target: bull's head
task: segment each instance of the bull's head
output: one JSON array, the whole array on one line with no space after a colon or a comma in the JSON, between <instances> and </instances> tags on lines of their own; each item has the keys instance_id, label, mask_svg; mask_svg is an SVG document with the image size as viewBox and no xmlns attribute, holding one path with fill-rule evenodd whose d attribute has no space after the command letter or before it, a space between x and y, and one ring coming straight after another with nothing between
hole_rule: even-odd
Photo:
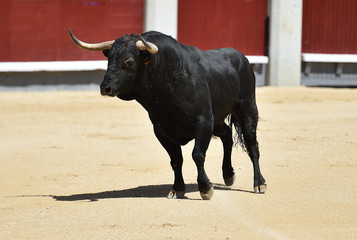
<instances>
[{"instance_id":1,"label":"bull's head","mask_svg":"<svg viewBox=\"0 0 357 240\"><path fill-rule=\"evenodd\" d=\"M158 50L157 46L152 43L145 41L140 34L139 38L135 36L124 36L115 40L91 44L80 41L73 34L69 28L69 33L74 43L82 49L94 51L103 51L104 55L108 58L108 67L104 79L100 85L101 93L102 95L111 96L116 96L120 94L125 94L129 92L133 89L140 64L144 61L143 56L140 51L146 51L152 54L156 54Z\"/></svg>"}]
</instances>

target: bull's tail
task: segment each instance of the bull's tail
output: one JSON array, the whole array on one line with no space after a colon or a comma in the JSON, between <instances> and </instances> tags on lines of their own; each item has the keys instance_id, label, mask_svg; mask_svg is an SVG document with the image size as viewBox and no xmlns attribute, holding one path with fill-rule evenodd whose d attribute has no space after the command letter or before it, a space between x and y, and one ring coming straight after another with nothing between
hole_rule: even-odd
<instances>
[{"instance_id":1,"label":"bull's tail","mask_svg":"<svg viewBox=\"0 0 357 240\"><path fill-rule=\"evenodd\" d=\"M233 141L233 146L236 147L237 147L239 144L246 153L247 149L247 145L244 139L243 133L242 132L242 128L240 122L231 114L230 113L227 117L227 123L233 131L233 127L234 127L233 136L232 135Z\"/></svg>"}]
</instances>

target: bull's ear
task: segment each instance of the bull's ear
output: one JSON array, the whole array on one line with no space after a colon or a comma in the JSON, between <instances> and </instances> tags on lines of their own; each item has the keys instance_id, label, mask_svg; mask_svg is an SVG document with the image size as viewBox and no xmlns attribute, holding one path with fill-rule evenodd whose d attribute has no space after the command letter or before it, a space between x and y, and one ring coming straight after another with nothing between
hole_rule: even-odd
<instances>
[{"instance_id":1,"label":"bull's ear","mask_svg":"<svg viewBox=\"0 0 357 240\"><path fill-rule=\"evenodd\" d=\"M103 52L104 56L108 58L109 52L110 49L105 49L107 50L103 50Z\"/></svg>"}]
</instances>

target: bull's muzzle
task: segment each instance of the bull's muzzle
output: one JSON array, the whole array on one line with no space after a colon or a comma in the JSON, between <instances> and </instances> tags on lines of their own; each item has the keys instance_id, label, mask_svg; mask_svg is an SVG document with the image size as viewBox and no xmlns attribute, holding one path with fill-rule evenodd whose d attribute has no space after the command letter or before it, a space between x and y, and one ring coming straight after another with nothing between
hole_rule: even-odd
<instances>
[{"instance_id":1,"label":"bull's muzzle","mask_svg":"<svg viewBox=\"0 0 357 240\"><path fill-rule=\"evenodd\" d=\"M114 91L112 87L107 84L102 83L100 86L100 92L102 96L109 96L113 97L117 95L118 94L114 93Z\"/></svg>"}]
</instances>

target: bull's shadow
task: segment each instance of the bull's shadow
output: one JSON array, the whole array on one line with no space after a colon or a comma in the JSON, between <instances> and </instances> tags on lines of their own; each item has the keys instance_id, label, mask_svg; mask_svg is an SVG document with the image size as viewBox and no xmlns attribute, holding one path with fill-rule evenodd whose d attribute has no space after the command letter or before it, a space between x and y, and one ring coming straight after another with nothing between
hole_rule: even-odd
<instances>
[{"instance_id":1,"label":"bull's shadow","mask_svg":"<svg viewBox=\"0 0 357 240\"><path fill-rule=\"evenodd\" d=\"M134 188L119 190L108 191L95 193L87 193L77 194L65 196L51 196L57 201L80 201L82 200L97 201L101 199L120 198L165 198L170 190L172 185L164 184L166 185L155 185L141 186ZM215 191L216 190L237 191L250 193L254 193L253 191L249 191L237 189L229 188L223 185L219 184L214 184ZM186 193L198 192L197 184L186 184Z\"/></svg>"}]
</instances>

